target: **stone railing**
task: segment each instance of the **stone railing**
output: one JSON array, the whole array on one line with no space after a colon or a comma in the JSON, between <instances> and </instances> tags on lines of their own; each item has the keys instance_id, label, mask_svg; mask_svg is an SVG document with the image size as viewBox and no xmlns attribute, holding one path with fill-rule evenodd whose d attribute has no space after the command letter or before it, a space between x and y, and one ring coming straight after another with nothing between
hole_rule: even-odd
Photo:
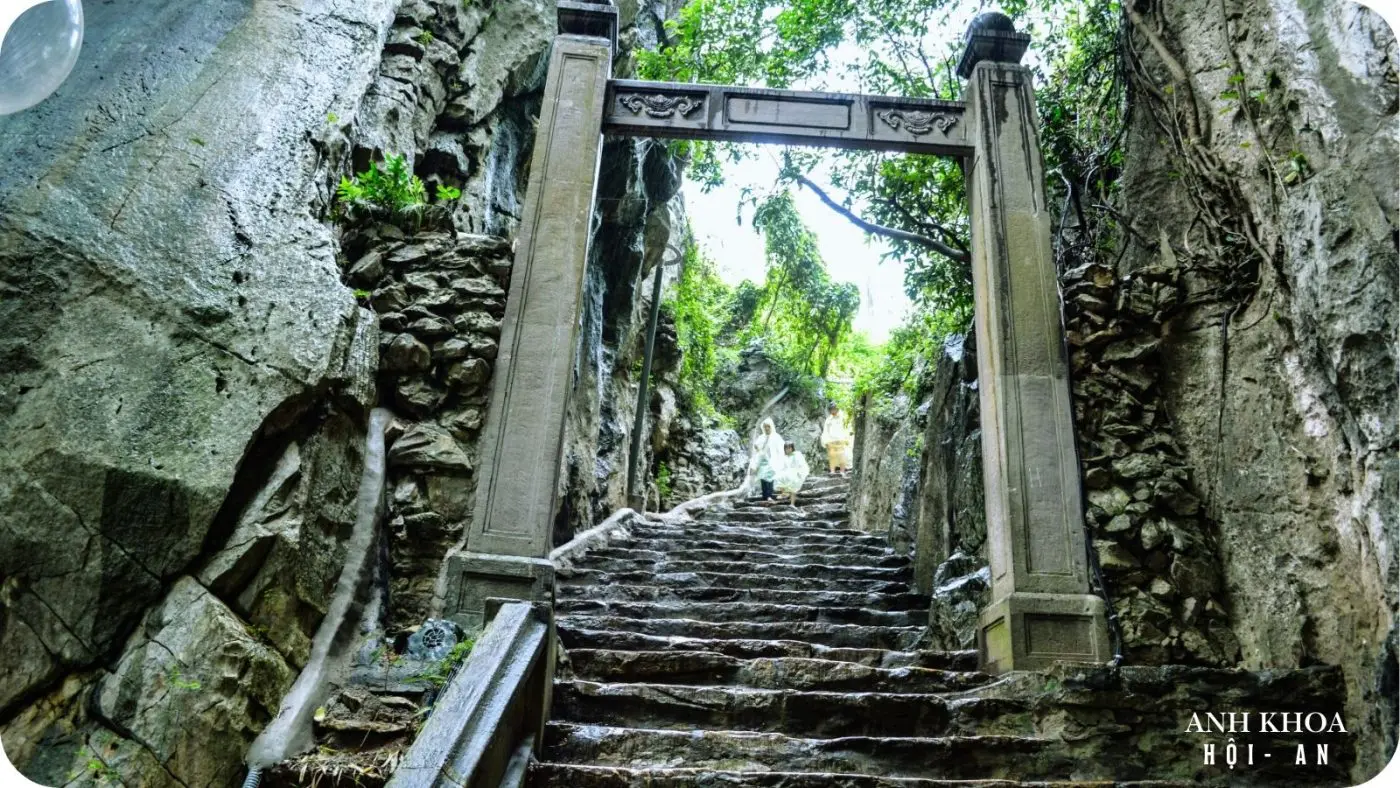
<instances>
[{"instance_id":1,"label":"stone railing","mask_svg":"<svg viewBox=\"0 0 1400 788\"><path fill-rule=\"evenodd\" d=\"M551 607L512 600L488 600L488 609L499 605L466 661L447 686L424 727L388 785L392 788L426 788L430 786L460 786L467 788L517 788L523 785L531 754L540 740L548 711L553 670L553 631Z\"/></svg>"}]
</instances>

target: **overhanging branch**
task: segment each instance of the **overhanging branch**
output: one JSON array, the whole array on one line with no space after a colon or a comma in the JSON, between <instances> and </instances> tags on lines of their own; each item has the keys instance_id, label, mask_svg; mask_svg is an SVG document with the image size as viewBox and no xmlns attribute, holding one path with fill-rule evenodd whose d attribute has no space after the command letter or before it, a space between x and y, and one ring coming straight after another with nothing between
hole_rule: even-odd
<instances>
[{"instance_id":1,"label":"overhanging branch","mask_svg":"<svg viewBox=\"0 0 1400 788\"><path fill-rule=\"evenodd\" d=\"M955 262L966 265L970 260L967 254L939 240L916 233L873 223L857 215L852 211L834 200L821 188L804 175L797 175L796 182L810 189L829 207L863 230L872 234L922 245Z\"/></svg>"}]
</instances>

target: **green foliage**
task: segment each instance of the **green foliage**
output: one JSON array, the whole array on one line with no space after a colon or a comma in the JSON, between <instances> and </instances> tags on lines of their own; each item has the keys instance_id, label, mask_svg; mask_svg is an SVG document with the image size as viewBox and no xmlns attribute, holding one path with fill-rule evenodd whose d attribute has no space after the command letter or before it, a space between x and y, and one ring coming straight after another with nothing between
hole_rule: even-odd
<instances>
[{"instance_id":1,"label":"green foliage","mask_svg":"<svg viewBox=\"0 0 1400 788\"><path fill-rule=\"evenodd\" d=\"M424 30L415 38L419 43L425 47L431 43L434 39L432 32L428 30Z\"/></svg>"},{"instance_id":2,"label":"green foliage","mask_svg":"<svg viewBox=\"0 0 1400 788\"><path fill-rule=\"evenodd\" d=\"M196 680L182 678L182 674L180 670L177 666L172 665L168 670L166 677L169 685L177 689L188 691L196 691L201 689L201 683Z\"/></svg>"},{"instance_id":3,"label":"green foliage","mask_svg":"<svg viewBox=\"0 0 1400 788\"><path fill-rule=\"evenodd\" d=\"M371 298L372 294L370 291L363 289L356 289L352 291L352 296L359 301L367 301Z\"/></svg>"},{"instance_id":4,"label":"green foliage","mask_svg":"<svg viewBox=\"0 0 1400 788\"><path fill-rule=\"evenodd\" d=\"M930 362L941 354L943 344L950 335L964 330L969 316L948 312L924 310L915 313L908 321L893 332L890 339L882 348L883 354L879 361L862 369L857 376L854 393L858 397L869 394L886 401L900 394L908 396L911 402L918 399L927 382L925 375L930 368Z\"/></svg>"},{"instance_id":5,"label":"green foliage","mask_svg":"<svg viewBox=\"0 0 1400 788\"><path fill-rule=\"evenodd\" d=\"M437 201L441 202L457 200L461 197L461 191L458 187L447 186L439 183L436 187L436 195Z\"/></svg>"},{"instance_id":6,"label":"green foliage","mask_svg":"<svg viewBox=\"0 0 1400 788\"><path fill-rule=\"evenodd\" d=\"M371 162L367 170L350 178L342 177L337 192L342 208L349 215L357 211L381 212L396 217L414 216L420 213L426 203L424 183L410 170L405 156L391 155L386 157L383 168L376 162Z\"/></svg>"},{"instance_id":7,"label":"green foliage","mask_svg":"<svg viewBox=\"0 0 1400 788\"><path fill-rule=\"evenodd\" d=\"M327 112L326 117L326 122L331 125L338 123L340 117L334 112Z\"/></svg>"},{"instance_id":8,"label":"green foliage","mask_svg":"<svg viewBox=\"0 0 1400 788\"><path fill-rule=\"evenodd\" d=\"M831 281L817 247L816 238L804 224L788 191L781 191L758 204L754 217L754 225L764 236L767 273L764 285L757 293L754 313L747 331L751 337L764 339L770 353L799 375L827 376L832 358L849 331L860 302L859 290L854 284Z\"/></svg>"},{"instance_id":9,"label":"green foliage","mask_svg":"<svg viewBox=\"0 0 1400 788\"><path fill-rule=\"evenodd\" d=\"M855 377L855 387L830 392L844 406L865 392L887 400L899 393L916 394L946 335L970 329L973 297L968 250L967 190L961 161L866 151L784 152L781 178L771 194L751 198L755 227L765 233L768 273L762 287L746 283L730 292L725 328L739 342L756 338L797 372ZM861 55L846 67L867 93L960 100L965 83L954 72L964 45L957 34L940 41L928 35L930 29L958 29L984 6L961 0L690 0L667 26L661 49L638 54L640 76L652 80L821 88L837 45L855 44ZM1057 223L1061 247L1067 231L1085 251L1100 254L1117 246L1121 234L1102 206L1113 203L1123 162L1127 78L1121 53L1121 0L1005 0L1001 6L1033 40L1047 191L1054 208L1067 220ZM790 209L789 186L828 165L834 200L870 223L941 242L955 252L950 257L911 237L891 238L885 263L904 266L906 290L917 310L883 348L875 348L843 329L828 333L824 328L841 326L845 309L855 310L854 293L841 293L828 281L813 244ZM697 142L679 146L689 163L688 176L707 187L723 182L726 169L754 154L748 148ZM1306 177L1305 162L1289 161L1291 183ZM1238 97L1248 91L1244 79L1231 80Z\"/></svg>"},{"instance_id":10,"label":"green foliage","mask_svg":"<svg viewBox=\"0 0 1400 788\"><path fill-rule=\"evenodd\" d=\"M691 408L702 413L714 414L711 394L717 369L721 333L726 330L727 314L732 308L731 291L720 279L711 260L702 253L692 237L687 236L680 274L674 292L661 306L675 324L682 355L679 381L682 391L689 395Z\"/></svg>"},{"instance_id":11,"label":"green foliage","mask_svg":"<svg viewBox=\"0 0 1400 788\"><path fill-rule=\"evenodd\" d=\"M469 637L455 644L448 654L423 673L410 677L408 681L426 683L439 688L445 686L455 671L469 656L475 644L475 639Z\"/></svg>"},{"instance_id":12,"label":"green foliage","mask_svg":"<svg viewBox=\"0 0 1400 788\"><path fill-rule=\"evenodd\" d=\"M658 464L655 479L660 497L663 501L669 499L672 491L671 480L671 472L668 466L663 462Z\"/></svg>"}]
</instances>

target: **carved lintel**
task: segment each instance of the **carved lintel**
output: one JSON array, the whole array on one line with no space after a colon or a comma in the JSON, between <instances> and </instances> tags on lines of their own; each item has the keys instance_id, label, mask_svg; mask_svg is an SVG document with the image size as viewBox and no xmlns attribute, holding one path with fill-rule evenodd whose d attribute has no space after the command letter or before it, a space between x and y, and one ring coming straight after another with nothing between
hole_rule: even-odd
<instances>
[{"instance_id":1,"label":"carved lintel","mask_svg":"<svg viewBox=\"0 0 1400 788\"><path fill-rule=\"evenodd\" d=\"M651 117L661 119L670 118L678 114L682 117L688 116L703 106L705 100L703 96L653 94L628 93L618 95L618 103L636 115L644 113Z\"/></svg>"},{"instance_id":2,"label":"carved lintel","mask_svg":"<svg viewBox=\"0 0 1400 788\"><path fill-rule=\"evenodd\" d=\"M929 133L935 128L944 133L959 121L957 116L920 110L896 109L885 109L876 112L877 117L892 129L897 130L903 129L916 136L922 136Z\"/></svg>"}]
</instances>

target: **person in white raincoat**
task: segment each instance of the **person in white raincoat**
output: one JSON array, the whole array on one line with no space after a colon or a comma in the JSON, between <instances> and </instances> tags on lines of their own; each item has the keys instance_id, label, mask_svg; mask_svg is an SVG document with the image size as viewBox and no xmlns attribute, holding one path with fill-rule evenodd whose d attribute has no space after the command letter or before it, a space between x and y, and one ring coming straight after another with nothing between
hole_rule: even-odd
<instances>
[{"instance_id":1,"label":"person in white raincoat","mask_svg":"<svg viewBox=\"0 0 1400 788\"><path fill-rule=\"evenodd\" d=\"M750 470L760 483L762 500L770 501L775 499L774 480L777 472L785 462L783 451L784 441L771 418L766 418L762 423L760 433L753 443L753 452L750 462Z\"/></svg>"},{"instance_id":2,"label":"person in white raincoat","mask_svg":"<svg viewBox=\"0 0 1400 788\"><path fill-rule=\"evenodd\" d=\"M775 476L775 486L777 492L789 496L789 503L794 506L797 493L810 473L810 468L803 454L795 449L794 443L786 442L784 446L784 463Z\"/></svg>"},{"instance_id":3,"label":"person in white raincoat","mask_svg":"<svg viewBox=\"0 0 1400 788\"><path fill-rule=\"evenodd\" d=\"M824 423L820 443L827 451L828 457L829 473L848 472L852 465L851 451L852 436L845 424L845 418L836 404L832 403L829 407L829 414Z\"/></svg>"}]
</instances>

